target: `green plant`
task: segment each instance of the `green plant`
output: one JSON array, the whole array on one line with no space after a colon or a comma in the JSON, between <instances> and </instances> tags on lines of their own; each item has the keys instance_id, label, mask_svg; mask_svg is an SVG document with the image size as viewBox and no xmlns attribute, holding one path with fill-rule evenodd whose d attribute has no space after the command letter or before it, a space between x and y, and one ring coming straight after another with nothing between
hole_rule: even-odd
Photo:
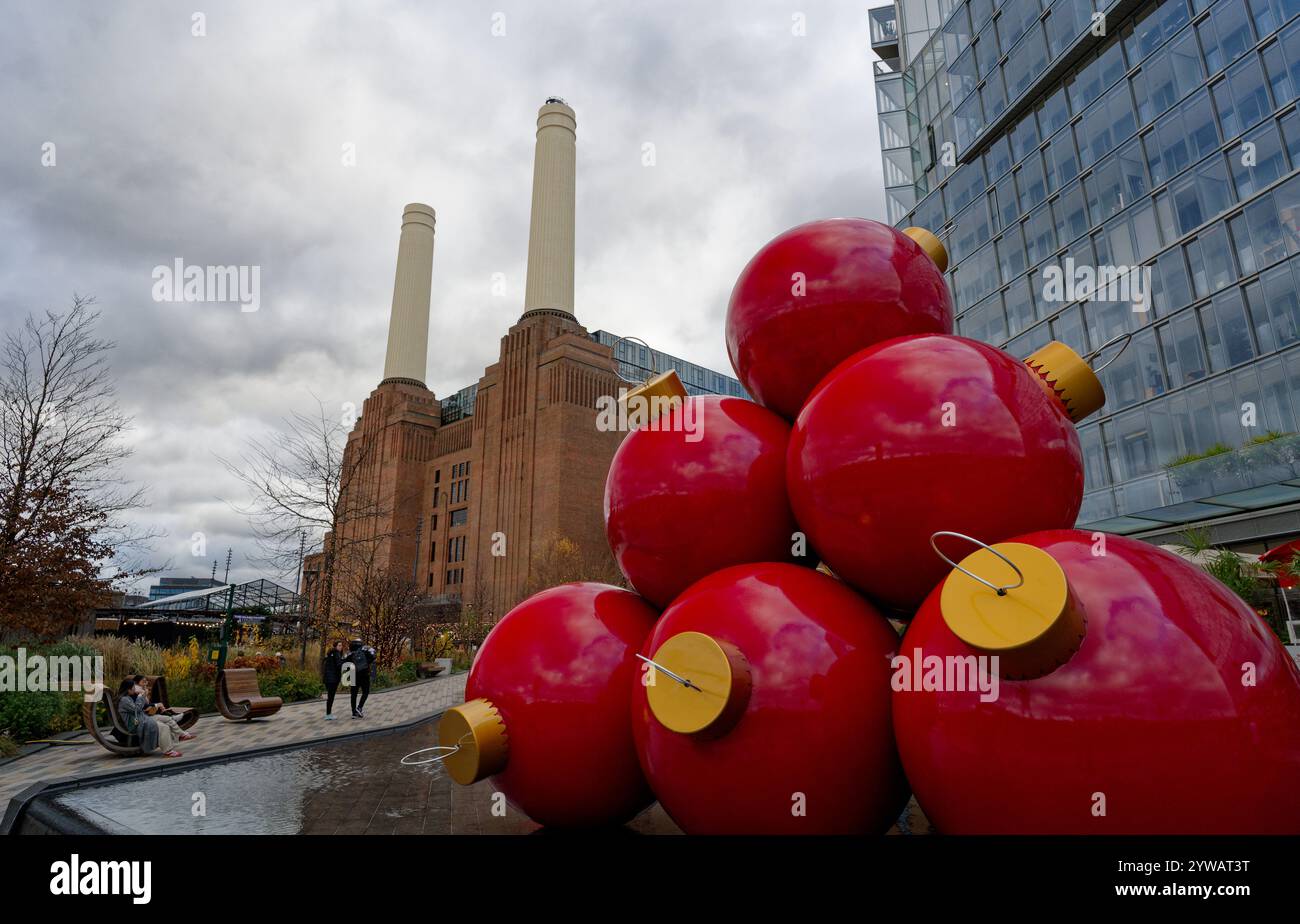
<instances>
[{"instance_id":1,"label":"green plant","mask_svg":"<svg viewBox=\"0 0 1300 924\"><path fill-rule=\"evenodd\" d=\"M1208 528L1191 527L1178 534L1181 542L1177 547L1180 554L1194 558L1214 548Z\"/></svg>"},{"instance_id":2,"label":"green plant","mask_svg":"<svg viewBox=\"0 0 1300 924\"><path fill-rule=\"evenodd\" d=\"M293 702L318 698L324 691L324 684L315 671L289 667L259 677L260 690L264 696L278 696L286 702Z\"/></svg>"},{"instance_id":3,"label":"green plant","mask_svg":"<svg viewBox=\"0 0 1300 924\"><path fill-rule=\"evenodd\" d=\"M1233 448L1222 442L1217 442L1207 449L1198 453L1191 453L1176 457L1165 463L1165 468L1171 468L1233 452Z\"/></svg>"},{"instance_id":4,"label":"green plant","mask_svg":"<svg viewBox=\"0 0 1300 924\"><path fill-rule=\"evenodd\" d=\"M56 692L11 692L0 696L0 734L6 734L19 743L47 736L58 722L62 712L64 695Z\"/></svg>"},{"instance_id":5,"label":"green plant","mask_svg":"<svg viewBox=\"0 0 1300 924\"><path fill-rule=\"evenodd\" d=\"M19 746L12 738L4 734L0 734L0 758L8 758L13 756L17 753Z\"/></svg>"},{"instance_id":6,"label":"green plant","mask_svg":"<svg viewBox=\"0 0 1300 924\"><path fill-rule=\"evenodd\" d=\"M214 680L203 677L188 676L175 678L168 677L168 695L171 705L196 708L200 713L216 712L215 689Z\"/></svg>"},{"instance_id":7,"label":"green plant","mask_svg":"<svg viewBox=\"0 0 1300 924\"><path fill-rule=\"evenodd\" d=\"M1249 604L1253 605L1262 590L1258 567L1251 565L1232 552L1225 549L1218 549L1203 566L1205 571L1217 579Z\"/></svg>"},{"instance_id":8,"label":"green plant","mask_svg":"<svg viewBox=\"0 0 1300 924\"><path fill-rule=\"evenodd\" d=\"M403 684L412 682L418 679L417 673L419 661L414 659L408 659L401 662L394 671L394 675L395 683Z\"/></svg>"},{"instance_id":9,"label":"green plant","mask_svg":"<svg viewBox=\"0 0 1300 924\"><path fill-rule=\"evenodd\" d=\"M1255 445L1269 443L1293 434L1276 430L1269 430L1263 434L1253 437L1248 443L1248 445Z\"/></svg>"}]
</instances>

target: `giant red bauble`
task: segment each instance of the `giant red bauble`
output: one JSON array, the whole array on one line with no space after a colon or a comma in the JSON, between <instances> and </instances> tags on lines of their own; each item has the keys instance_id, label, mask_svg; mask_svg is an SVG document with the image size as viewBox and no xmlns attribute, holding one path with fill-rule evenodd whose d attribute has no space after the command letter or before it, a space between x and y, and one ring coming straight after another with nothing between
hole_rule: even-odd
<instances>
[{"instance_id":1,"label":"giant red bauble","mask_svg":"<svg viewBox=\"0 0 1300 924\"><path fill-rule=\"evenodd\" d=\"M1036 529L1072 527L1082 501L1083 475L1081 451L1074 425L1032 370L1006 353L981 342L948 335L902 337L864 350L842 363L817 386L795 423L787 457L787 483L795 516L824 561L839 576L886 607L909 614L949 569L930 548L930 536L940 530L959 532L989 543Z\"/></svg>"},{"instance_id":2,"label":"giant red bauble","mask_svg":"<svg viewBox=\"0 0 1300 924\"><path fill-rule=\"evenodd\" d=\"M726 322L727 351L738 377L755 400L790 420L795 417L814 386L839 362L857 351L887 339L911 333L952 333L954 308L941 270L915 241L888 225L866 219L842 218L811 222L786 231L762 247L742 271L731 293Z\"/></svg>"},{"instance_id":3,"label":"giant red bauble","mask_svg":"<svg viewBox=\"0 0 1300 924\"><path fill-rule=\"evenodd\" d=\"M724 567L745 562L792 560L799 544L796 524L785 493L785 462L790 426L777 415L744 398L712 396L686 397L684 405L663 414L651 427L635 430L625 438L611 461L603 500L607 538L620 569L639 593L662 608L695 580ZM800 562L817 564L809 553Z\"/></svg>"},{"instance_id":4,"label":"giant red bauble","mask_svg":"<svg viewBox=\"0 0 1300 924\"><path fill-rule=\"evenodd\" d=\"M779 562L733 566L704 578L685 591L659 619L642 652L650 658L657 655L666 641L682 633L701 633L733 649L748 665L751 681L742 712L723 731L688 735L665 727L651 710L643 677L633 683L634 734L642 765L662 806L685 832L695 834L799 834L882 833L897 818L909 795L894 746L890 716L889 661L899 642L897 634L872 606L841 583L815 571ZM656 684L674 682L659 673Z\"/></svg>"},{"instance_id":5,"label":"giant red bauble","mask_svg":"<svg viewBox=\"0 0 1300 924\"><path fill-rule=\"evenodd\" d=\"M466 683L466 699L485 698L500 712L509 746L505 768L491 778L496 788L529 817L543 825L574 827L617 825L631 819L654 800L637 762L630 725L630 690L637 672L635 656L659 613L630 591L599 583L572 583L541 591L517 605L491 629L476 658Z\"/></svg>"},{"instance_id":6,"label":"giant red bauble","mask_svg":"<svg viewBox=\"0 0 1300 924\"><path fill-rule=\"evenodd\" d=\"M1082 643L1063 665L1033 680L1001 680L996 701L981 703L978 692L894 692L894 726L907 776L928 819L944 833L1292 833L1300 833L1300 803L1295 790L1300 771L1300 671L1262 619L1224 585L1178 557L1144 542L1071 530L1052 530L1016 537L1013 541L1041 548L1059 563L1087 621ZM899 656L967 657L981 653L961 641L944 622L938 587L911 620Z\"/></svg>"}]
</instances>

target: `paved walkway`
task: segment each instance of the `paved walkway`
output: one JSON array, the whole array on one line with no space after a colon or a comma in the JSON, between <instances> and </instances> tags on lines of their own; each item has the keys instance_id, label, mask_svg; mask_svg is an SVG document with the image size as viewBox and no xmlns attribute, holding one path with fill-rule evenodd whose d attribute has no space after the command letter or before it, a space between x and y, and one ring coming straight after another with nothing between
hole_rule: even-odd
<instances>
[{"instance_id":1,"label":"paved walkway","mask_svg":"<svg viewBox=\"0 0 1300 924\"><path fill-rule=\"evenodd\" d=\"M0 766L0 816L11 798L34 783L69 777L81 778L157 764L182 765L192 759L239 752L275 744L331 738L366 730L375 730L403 724L431 716L463 701L467 672L372 693L367 701L365 720L351 719L348 697L340 694L335 703L336 721L324 720L324 699L285 705L275 716L249 722L233 722L216 715L202 717L189 731L197 735L195 740L179 743L185 757L172 759L149 756L124 757L111 754L95 742L86 732L70 740L77 743L54 745Z\"/></svg>"}]
</instances>

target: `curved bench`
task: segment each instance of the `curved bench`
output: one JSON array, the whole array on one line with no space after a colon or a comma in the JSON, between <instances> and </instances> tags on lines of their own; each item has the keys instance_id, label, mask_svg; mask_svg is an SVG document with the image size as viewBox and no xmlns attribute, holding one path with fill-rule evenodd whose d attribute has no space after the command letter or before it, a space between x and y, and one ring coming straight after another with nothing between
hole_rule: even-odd
<instances>
[{"instance_id":1,"label":"curved bench","mask_svg":"<svg viewBox=\"0 0 1300 924\"><path fill-rule=\"evenodd\" d=\"M216 683L216 704L219 712L226 718L234 721L247 720L271 715L279 711L283 703L281 697L265 697L260 694L255 670L250 668L226 669L219 672Z\"/></svg>"},{"instance_id":2,"label":"curved bench","mask_svg":"<svg viewBox=\"0 0 1300 924\"><path fill-rule=\"evenodd\" d=\"M134 756L142 753L138 735L127 732L119 711L116 693L101 685L96 688L94 699L83 703L83 724L97 742L112 753L123 756ZM166 703L177 715L177 721L181 728L190 728L198 719L198 710L187 707L176 707L167 702L165 677L153 676L148 678L156 700ZM105 728L100 728L97 712L97 705L101 700L106 704L111 724Z\"/></svg>"}]
</instances>

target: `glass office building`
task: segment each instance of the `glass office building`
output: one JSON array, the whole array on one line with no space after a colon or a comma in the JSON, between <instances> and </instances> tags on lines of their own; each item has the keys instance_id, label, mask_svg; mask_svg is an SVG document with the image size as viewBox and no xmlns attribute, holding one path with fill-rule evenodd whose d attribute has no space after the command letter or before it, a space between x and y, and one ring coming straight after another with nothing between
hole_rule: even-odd
<instances>
[{"instance_id":1,"label":"glass office building","mask_svg":"<svg viewBox=\"0 0 1300 924\"><path fill-rule=\"evenodd\" d=\"M1300 0L901 0L897 5L869 10L883 158L888 221L932 229L946 244L959 334L995 344L1022 358L1051 340L1063 341L1085 356L1127 333L1127 347L1101 373L1107 405L1079 428L1086 466L1086 492L1078 525L1170 543L1191 524L1208 526L1214 540L1258 551L1300 532L1300 158ZM1111 273L1133 285L1098 288L1080 271ZM1116 353L1113 345L1093 365Z\"/></svg>"},{"instance_id":2,"label":"glass office building","mask_svg":"<svg viewBox=\"0 0 1300 924\"><path fill-rule=\"evenodd\" d=\"M742 385L734 378L662 352L654 350L643 343L602 330L590 332L591 339L613 349L619 369L619 376L626 382L642 383L655 374L675 368L689 395L715 394L740 397L748 397Z\"/></svg>"}]
</instances>

